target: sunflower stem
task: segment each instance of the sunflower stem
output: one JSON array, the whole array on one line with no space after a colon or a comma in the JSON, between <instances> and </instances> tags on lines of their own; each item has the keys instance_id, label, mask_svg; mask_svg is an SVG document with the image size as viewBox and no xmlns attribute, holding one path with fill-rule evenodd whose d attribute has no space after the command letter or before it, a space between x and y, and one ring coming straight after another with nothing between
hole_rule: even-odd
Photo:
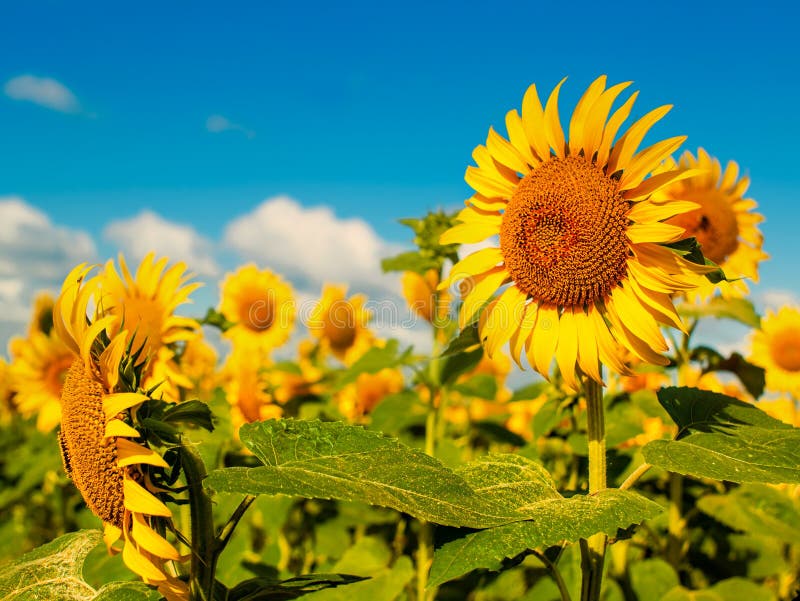
<instances>
[{"instance_id":1,"label":"sunflower stem","mask_svg":"<svg viewBox=\"0 0 800 601\"><path fill-rule=\"evenodd\" d=\"M187 483L191 520L191 537L192 549L189 585L192 601L211 601L214 589L216 561L212 504L210 498L203 488L203 481L207 475L205 466L199 454L191 444L182 444L179 448L181 463Z\"/></svg>"},{"instance_id":2,"label":"sunflower stem","mask_svg":"<svg viewBox=\"0 0 800 601\"><path fill-rule=\"evenodd\" d=\"M602 385L589 377L585 377L584 383L587 405L587 423L589 474L589 495L595 494L606 488L606 452ZM601 532L581 541L582 601L599 601L602 583L607 536Z\"/></svg>"}]
</instances>

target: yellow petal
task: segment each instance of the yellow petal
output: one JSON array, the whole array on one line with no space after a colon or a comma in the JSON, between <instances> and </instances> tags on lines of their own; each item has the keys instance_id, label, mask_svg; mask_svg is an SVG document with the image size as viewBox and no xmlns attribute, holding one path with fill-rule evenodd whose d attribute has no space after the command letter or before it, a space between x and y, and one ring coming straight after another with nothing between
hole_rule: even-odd
<instances>
[{"instance_id":1,"label":"yellow petal","mask_svg":"<svg viewBox=\"0 0 800 601\"><path fill-rule=\"evenodd\" d=\"M596 163L601 166L606 165L612 145L618 131L622 124L628 117L635 101L638 96L638 91L635 91L621 107L614 112L608 122L604 127L601 141L597 151Z\"/></svg>"},{"instance_id":2,"label":"yellow petal","mask_svg":"<svg viewBox=\"0 0 800 601\"><path fill-rule=\"evenodd\" d=\"M630 241L635 244L648 243L669 243L679 240L685 236L685 229L679 226L661 222L653 223L635 223L627 227L627 236Z\"/></svg>"},{"instance_id":3,"label":"yellow petal","mask_svg":"<svg viewBox=\"0 0 800 601\"><path fill-rule=\"evenodd\" d=\"M141 435L136 429L130 426L120 419L112 419L106 423L104 435L106 437L124 437L137 438Z\"/></svg>"},{"instance_id":4,"label":"yellow petal","mask_svg":"<svg viewBox=\"0 0 800 601\"><path fill-rule=\"evenodd\" d=\"M165 573L148 558L136 549L134 544L129 541L123 546L122 556L126 566L148 583L156 583L165 580L167 577Z\"/></svg>"},{"instance_id":5,"label":"yellow petal","mask_svg":"<svg viewBox=\"0 0 800 601\"><path fill-rule=\"evenodd\" d=\"M529 345L527 349L527 354L529 362L540 374L549 379L550 365L555 353L558 339L559 323L558 307L551 305L541 305L538 310L538 314L532 337L529 338Z\"/></svg>"},{"instance_id":6,"label":"yellow petal","mask_svg":"<svg viewBox=\"0 0 800 601\"><path fill-rule=\"evenodd\" d=\"M152 529L144 517L138 513L132 513L133 523L131 535L136 544L151 554L159 558L171 560L179 560L180 556L174 547L164 538Z\"/></svg>"},{"instance_id":7,"label":"yellow petal","mask_svg":"<svg viewBox=\"0 0 800 601\"><path fill-rule=\"evenodd\" d=\"M582 371L597 382L602 383L602 379L599 367L599 362L597 336L594 326L588 315L581 310L574 310L573 315L577 332L578 348L578 361Z\"/></svg>"},{"instance_id":8,"label":"yellow petal","mask_svg":"<svg viewBox=\"0 0 800 601\"><path fill-rule=\"evenodd\" d=\"M619 188L623 190L634 188L640 184L644 178L674 152L686 140L687 136L677 136L659 142L637 154L633 157L629 165L623 168L623 172L619 182Z\"/></svg>"},{"instance_id":9,"label":"yellow petal","mask_svg":"<svg viewBox=\"0 0 800 601\"><path fill-rule=\"evenodd\" d=\"M525 174L529 171L529 166L524 158L515 147L501 136L492 128L490 128L486 145L492 155L497 161L518 173Z\"/></svg>"},{"instance_id":10,"label":"yellow petal","mask_svg":"<svg viewBox=\"0 0 800 601\"><path fill-rule=\"evenodd\" d=\"M533 166L540 164L540 160L536 158L526 135L523 123L521 118L516 110L510 110L506 116L506 126L509 136L510 142L526 161L528 165Z\"/></svg>"},{"instance_id":11,"label":"yellow petal","mask_svg":"<svg viewBox=\"0 0 800 601\"><path fill-rule=\"evenodd\" d=\"M502 198L510 198L513 194L515 190L515 185L508 181L497 176L493 177L484 170L471 166L466 169L465 180L473 189L489 198L497 197Z\"/></svg>"},{"instance_id":12,"label":"yellow petal","mask_svg":"<svg viewBox=\"0 0 800 601\"><path fill-rule=\"evenodd\" d=\"M538 309L538 304L535 302L530 302L525 307L525 311L519 326L512 336L510 342L510 349L512 358L521 370L523 368L521 361L521 354L535 326Z\"/></svg>"},{"instance_id":13,"label":"yellow petal","mask_svg":"<svg viewBox=\"0 0 800 601\"><path fill-rule=\"evenodd\" d=\"M627 287L617 286L612 292L609 299L621 320L625 324L626 328L646 343L654 350L658 352L664 352L668 350L668 346L665 341L653 316L647 309L640 304ZM627 285L627 280L622 281Z\"/></svg>"},{"instance_id":14,"label":"yellow petal","mask_svg":"<svg viewBox=\"0 0 800 601\"><path fill-rule=\"evenodd\" d=\"M475 314L489 299L505 281L509 275L504 268L495 268L495 269L480 277L465 278L462 282L462 287L465 291L463 295L464 299L462 305L459 316L459 327L462 329L472 320Z\"/></svg>"},{"instance_id":15,"label":"yellow petal","mask_svg":"<svg viewBox=\"0 0 800 601\"><path fill-rule=\"evenodd\" d=\"M440 238L440 244L444 245L458 243L462 244L479 242L499 233L499 226L491 222L481 223L476 222L456 225L442 234Z\"/></svg>"},{"instance_id":16,"label":"yellow petal","mask_svg":"<svg viewBox=\"0 0 800 601\"><path fill-rule=\"evenodd\" d=\"M609 113L614 102L621 92L631 84L631 82L623 82L607 89L591 107L587 114L583 137L583 148L587 157L591 158L598 147L602 139L603 133Z\"/></svg>"},{"instance_id":17,"label":"yellow petal","mask_svg":"<svg viewBox=\"0 0 800 601\"><path fill-rule=\"evenodd\" d=\"M653 202L648 200L635 203L628 213L628 218L635 223L648 223L661 221L696 209L700 207L698 203L687 201L670 201L662 204Z\"/></svg>"},{"instance_id":18,"label":"yellow petal","mask_svg":"<svg viewBox=\"0 0 800 601\"><path fill-rule=\"evenodd\" d=\"M637 150L644 137L650 128L659 120L670 111L673 105L664 105L649 112L639 119L631 126L614 146L608 164L608 172L612 173L618 170L628 167L631 159Z\"/></svg>"},{"instance_id":19,"label":"yellow petal","mask_svg":"<svg viewBox=\"0 0 800 601\"><path fill-rule=\"evenodd\" d=\"M528 295L512 284L500 295L491 311L487 312L487 316L480 333L487 355L491 358L499 347L507 342L517 329L524 313L524 303Z\"/></svg>"},{"instance_id":20,"label":"yellow petal","mask_svg":"<svg viewBox=\"0 0 800 601\"><path fill-rule=\"evenodd\" d=\"M126 475L123 479L123 484L124 506L128 511L164 517L171 517L171 512L167 506L146 489Z\"/></svg>"},{"instance_id":21,"label":"yellow petal","mask_svg":"<svg viewBox=\"0 0 800 601\"><path fill-rule=\"evenodd\" d=\"M110 554L116 554L119 550L112 546L122 537L122 530L114 524L108 522L104 522L103 539L107 549Z\"/></svg>"},{"instance_id":22,"label":"yellow petal","mask_svg":"<svg viewBox=\"0 0 800 601\"><path fill-rule=\"evenodd\" d=\"M573 112L569 126L569 146L572 154L577 155L584 147L584 135L586 120L586 116L594 103L598 100L605 88L606 80L606 75L602 75L592 82L580 99ZM591 154L587 156L591 159Z\"/></svg>"},{"instance_id":23,"label":"yellow petal","mask_svg":"<svg viewBox=\"0 0 800 601\"><path fill-rule=\"evenodd\" d=\"M532 148L540 160L544 161L549 159L551 155L550 148L545 132L545 123L544 112L535 85L531 85L526 92L523 98L522 107L522 116L523 124L527 138Z\"/></svg>"},{"instance_id":24,"label":"yellow petal","mask_svg":"<svg viewBox=\"0 0 800 601\"><path fill-rule=\"evenodd\" d=\"M149 448L131 441L125 438L116 439L118 466L123 467L139 464L146 464L166 468L170 467L159 453Z\"/></svg>"},{"instance_id":25,"label":"yellow petal","mask_svg":"<svg viewBox=\"0 0 800 601\"><path fill-rule=\"evenodd\" d=\"M546 139L555 152L556 156L563 158L566 151L564 135L560 122L558 110L558 97L560 89L567 78L563 78L556 86L549 97L544 111Z\"/></svg>"},{"instance_id":26,"label":"yellow petal","mask_svg":"<svg viewBox=\"0 0 800 601\"><path fill-rule=\"evenodd\" d=\"M448 276L438 287L438 289L443 289L456 282L464 278L483 273L496 266L503 261L501 249L492 247L479 250L462 259L453 266Z\"/></svg>"},{"instance_id":27,"label":"yellow petal","mask_svg":"<svg viewBox=\"0 0 800 601\"><path fill-rule=\"evenodd\" d=\"M574 392L578 389L575 376L575 365L577 360L578 350L578 332L575 320L574 321L572 309L565 309L562 314L559 323L558 342L556 352L556 361L565 384L569 388Z\"/></svg>"},{"instance_id":28,"label":"yellow petal","mask_svg":"<svg viewBox=\"0 0 800 601\"><path fill-rule=\"evenodd\" d=\"M634 277L628 277L627 281L635 298L649 307L650 313L655 312L660 316L659 321L675 328L684 333L687 333L685 326L678 315L671 300L669 295L658 291L648 291L642 288Z\"/></svg>"},{"instance_id":29,"label":"yellow petal","mask_svg":"<svg viewBox=\"0 0 800 601\"><path fill-rule=\"evenodd\" d=\"M138 393L114 393L105 395L103 399L103 407L107 419L111 419L123 411L148 400L146 395Z\"/></svg>"},{"instance_id":30,"label":"yellow petal","mask_svg":"<svg viewBox=\"0 0 800 601\"><path fill-rule=\"evenodd\" d=\"M654 175L646 179L636 187L631 190L624 192L624 197L629 200L635 201L648 196L657 190L678 181L692 178L704 173L704 171L697 169L686 169L684 170L673 170Z\"/></svg>"},{"instance_id":31,"label":"yellow petal","mask_svg":"<svg viewBox=\"0 0 800 601\"><path fill-rule=\"evenodd\" d=\"M593 326L597 341L599 358L606 365L621 375L629 375L632 373L622 360L620 354L620 346L606 324L602 314L596 307L590 306L588 313L588 317Z\"/></svg>"}]
</instances>

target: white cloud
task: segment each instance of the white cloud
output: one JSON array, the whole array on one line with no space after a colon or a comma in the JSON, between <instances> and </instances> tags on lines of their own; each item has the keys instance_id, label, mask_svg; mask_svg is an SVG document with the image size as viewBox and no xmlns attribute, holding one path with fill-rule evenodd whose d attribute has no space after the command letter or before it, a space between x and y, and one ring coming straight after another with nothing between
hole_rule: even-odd
<instances>
[{"instance_id":1,"label":"white cloud","mask_svg":"<svg viewBox=\"0 0 800 601\"><path fill-rule=\"evenodd\" d=\"M190 271L202 275L217 276L220 272L220 268L214 256L214 244L202 236L191 226L168 221L159 215L145 209L135 217L110 222L103 230L103 238L131 257L140 260L150 252L154 252L161 256L167 256L172 261L184 261Z\"/></svg>"},{"instance_id":2,"label":"white cloud","mask_svg":"<svg viewBox=\"0 0 800 601\"><path fill-rule=\"evenodd\" d=\"M794 292L786 290L774 289L769 289L761 292L757 295L757 302L766 309L775 310L785 306L800 306L800 297Z\"/></svg>"},{"instance_id":3,"label":"white cloud","mask_svg":"<svg viewBox=\"0 0 800 601\"><path fill-rule=\"evenodd\" d=\"M255 132L246 128L240 124L232 122L227 118L218 114L210 115L206 122L206 129L212 133L221 133L227 131L237 131L243 133L246 137L251 138L255 137Z\"/></svg>"},{"instance_id":4,"label":"white cloud","mask_svg":"<svg viewBox=\"0 0 800 601\"><path fill-rule=\"evenodd\" d=\"M358 218L338 218L328 206L305 208L292 198L281 196L265 200L251 212L230 222L224 232L224 244L235 251L246 261L252 261L272 268L289 278L317 289L322 283L348 283L356 288L369 292L381 291L399 294L399 278L394 275L383 275L380 266L381 259L397 253L402 249L383 240L368 223Z\"/></svg>"},{"instance_id":5,"label":"white cloud","mask_svg":"<svg viewBox=\"0 0 800 601\"><path fill-rule=\"evenodd\" d=\"M13 78L7 81L4 87L5 94L12 99L31 102L53 110L69 113L74 113L80 111L80 105L77 99L70 89L56 79L25 74Z\"/></svg>"},{"instance_id":6,"label":"white cloud","mask_svg":"<svg viewBox=\"0 0 800 601\"><path fill-rule=\"evenodd\" d=\"M46 214L16 197L0 198L0 340L5 341L10 335L23 333L36 293L41 290L57 291L68 272L80 262L96 260L95 244L87 233L59 226L52 223Z\"/></svg>"}]
</instances>

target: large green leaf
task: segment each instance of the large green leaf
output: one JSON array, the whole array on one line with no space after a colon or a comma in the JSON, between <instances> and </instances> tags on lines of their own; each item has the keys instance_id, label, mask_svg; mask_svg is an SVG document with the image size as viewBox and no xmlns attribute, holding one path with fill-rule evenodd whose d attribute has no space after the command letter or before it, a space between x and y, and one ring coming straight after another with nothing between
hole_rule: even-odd
<instances>
[{"instance_id":1,"label":"large green leaf","mask_svg":"<svg viewBox=\"0 0 800 601\"><path fill-rule=\"evenodd\" d=\"M399 342L394 339L388 341L384 347L374 347L370 349L363 355L351 366L342 372L336 380L335 385L337 389L342 387L349 383L354 382L361 373L376 373L386 368L393 368L409 363L411 359L411 347L400 353L399 350Z\"/></svg>"},{"instance_id":2,"label":"large green leaf","mask_svg":"<svg viewBox=\"0 0 800 601\"><path fill-rule=\"evenodd\" d=\"M732 578L718 582L709 589L693 591L689 590L680 586L674 588L661 598L662 601L774 601L775 597L770 590L744 578Z\"/></svg>"},{"instance_id":3,"label":"large green leaf","mask_svg":"<svg viewBox=\"0 0 800 601\"><path fill-rule=\"evenodd\" d=\"M724 495L707 495L699 499L697 505L704 512L731 528L751 534L769 535L791 544L800 540L800 509L797 503L784 492L763 484L746 484Z\"/></svg>"},{"instance_id":4,"label":"large green leaf","mask_svg":"<svg viewBox=\"0 0 800 601\"><path fill-rule=\"evenodd\" d=\"M681 584L678 575L673 567L662 559L653 558L631 563L629 567L629 576L631 587L638 601L660 600L667 592Z\"/></svg>"},{"instance_id":5,"label":"large green leaf","mask_svg":"<svg viewBox=\"0 0 800 601\"><path fill-rule=\"evenodd\" d=\"M527 514L506 499L501 502L475 491L465 478L445 466L436 459L386 436L344 423L294 420L272 420L244 425L240 431L240 439L265 465L253 468L226 468L211 472L206 483L217 491L251 494L280 494L327 499L356 500L396 509L438 524L479 528L499 525L526 518Z\"/></svg>"},{"instance_id":6,"label":"large green leaf","mask_svg":"<svg viewBox=\"0 0 800 601\"><path fill-rule=\"evenodd\" d=\"M690 388L672 388L658 391L658 398L680 429L675 441L658 440L649 443L642 448L646 462L680 474L737 482L800 483L800 430L771 417L755 406L724 395Z\"/></svg>"},{"instance_id":7,"label":"large green leaf","mask_svg":"<svg viewBox=\"0 0 800 601\"><path fill-rule=\"evenodd\" d=\"M609 489L593 495L577 495L566 499L555 493L530 503L525 507L535 517L529 520L473 532L445 544L436 550L430 574L430 586L437 586L478 568L501 570L503 559L513 557L530 549L547 547L563 541L573 542L599 532L614 535L618 530L654 517L662 511L661 507L634 492Z\"/></svg>"},{"instance_id":8,"label":"large green leaf","mask_svg":"<svg viewBox=\"0 0 800 601\"><path fill-rule=\"evenodd\" d=\"M100 530L83 530L65 535L28 553L0 570L0 601L91 601L95 600L112 601L155 601L162 596L142 582L109 583L97 591L85 582L82 575L84 561L89 552L101 542L102 536Z\"/></svg>"}]
</instances>

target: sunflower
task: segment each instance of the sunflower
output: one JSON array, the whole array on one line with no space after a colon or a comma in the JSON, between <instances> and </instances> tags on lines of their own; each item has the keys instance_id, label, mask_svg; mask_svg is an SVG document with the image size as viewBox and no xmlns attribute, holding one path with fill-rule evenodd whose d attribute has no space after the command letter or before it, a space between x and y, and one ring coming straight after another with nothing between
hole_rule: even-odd
<instances>
[{"instance_id":1,"label":"sunflower","mask_svg":"<svg viewBox=\"0 0 800 601\"><path fill-rule=\"evenodd\" d=\"M688 169L701 169L699 174L666 186L655 195L658 200L665 199L689 200L698 204L698 208L671 218L668 223L685 228L687 237L695 237L700 244L703 255L720 266L730 281L722 281L716 286L703 277L696 290L686 293L689 298L702 301L711 297L717 289L726 298L745 297L749 291L745 278L758 282L758 264L769 256L761 250L763 238L757 226L763 220L763 216L755 212L758 203L744 195L749 185L749 177L738 178L739 168L736 162L730 161L723 172L718 159L710 157L706 151L700 148L696 158L688 151L682 155L679 166Z\"/></svg>"},{"instance_id":2,"label":"sunflower","mask_svg":"<svg viewBox=\"0 0 800 601\"><path fill-rule=\"evenodd\" d=\"M240 348L230 354L223 369L223 388L232 411L232 421L236 429L245 423L282 417L283 412L282 406L276 403L269 377L268 360L262 351Z\"/></svg>"},{"instance_id":3,"label":"sunflower","mask_svg":"<svg viewBox=\"0 0 800 601\"><path fill-rule=\"evenodd\" d=\"M400 392L403 387L403 374L397 369L385 368L374 373L360 373L355 382L347 385L336 395L336 403L341 413L350 421L358 421L371 412L385 396Z\"/></svg>"},{"instance_id":4,"label":"sunflower","mask_svg":"<svg viewBox=\"0 0 800 601\"><path fill-rule=\"evenodd\" d=\"M53 326L53 314L54 298L49 292L43 292L38 294L34 300L34 308L32 317L28 331L29 338L35 332L41 332L45 334L49 334Z\"/></svg>"},{"instance_id":5,"label":"sunflower","mask_svg":"<svg viewBox=\"0 0 800 601\"><path fill-rule=\"evenodd\" d=\"M506 114L509 141L490 128L486 144L478 146L472 154L477 166L468 166L465 179L476 191L458 217L460 223L441 235L440 243L476 243L499 234L499 247L486 247L464 258L454 266L443 287L459 280L463 300L459 318L461 328L471 322L476 312L501 288L501 294L487 305L479 334L490 355L508 341L516 362L525 348L530 365L547 377L554 357L567 386L576 388L576 365L589 377L601 383L599 360L618 373L628 373L618 356L621 345L645 362L666 365L668 361L661 353L668 349L658 324L683 328L669 295L696 286L697 274L709 272L709 268L691 263L665 245L682 239L684 229L663 221L698 207L695 203L675 200L653 201L650 195L669 183L695 175L693 170L675 170L649 176L686 138L673 137L636 152L646 132L672 108L665 105L644 115L615 141L616 136L632 107L636 93L609 116L615 100L630 82L607 87L603 75L587 88L570 119L567 138L559 120L558 95L563 81L557 85L543 109L534 84L523 97L521 117L515 109Z\"/></svg>"},{"instance_id":6,"label":"sunflower","mask_svg":"<svg viewBox=\"0 0 800 601\"><path fill-rule=\"evenodd\" d=\"M37 430L44 432L50 432L59 424L61 417L61 397L63 384L74 357L72 350L53 333L48 334L34 329L27 339L20 339L15 342L12 362L9 371L12 389L15 394L15 406L23 417L37 416Z\"/></svg>"},{"instance_id":7,"label":"sunflower","mask_svg":"<svg viewBox=\"0 0 800 601\"><path fill-rule=\"evenodd\" d=\"M192 390L198 393L208 393L213 390L216 385L216 370L218 358L217 353L213 346L207 342L200 336L186 342L180 355L180 370L192 385Z\"/></svg>"},{"instance_id":8,"label":"sunflower","mask_svg":"<svg viewBox=\"0 0 800 601\"><path fill-rule=\"evenodd\" d=\"M761 323L761 329L754 333L751 340L751 352L750 361L766 369L766 386L769 390L789 393L796 398L800 398L800 307L782 307L776 313L768 310Z\"/></svg>"},{"instance_id":9,"label":"sunflower","mask_svg":"<svg viewBox=\"0 0 800 601\"><path fill-rule=\"evenodd\" d=\"M227 275L221 286L220 312L235 325L226 331L225 336L233 340L235 345L250 347L257 347L268 350L281 346L288 340L295 318L295 308L291 287L279 276L268 270L260 270L253 264L239 268L235 273Z\"/></svg>"},{"instance_id":10,"label":"sunflower","mask_svg":"<svg viewBox=\"0 0 800 601\"><path fill-rule=\"evenodd\" d=\"M402 274L402 292L412 312L435 325L442 325L447 317L449 310L450 296L447 290L436 291L440 281L438 270L430 269L423 275L409 271Z\"/></svg>"},{"instance_id":11,"label":"sunflower","mask_svg":"<svg viewBox=\"0 0 800 601\"><path fill-rule=\"evenodd\" d=\"M196 336L199 325L195 319L174 315L174 310L180 305L189 301L189 295L202 284L188 282L193 276L186 274L186 265L180 261L165 271L168 261L166 257L156 260L154 254L150 253L142 260L133 278L122 255L118 258L121 274L117 272L113 260L108 261L102 274L100 307L105 315L114 316L118 319L111 321L109 335L113 336L123 328L132 334L132 353L139 355L141 361L155 357L160 348L177 342L190 340Z\"/></svg>"},{"instance_id":12,"label":"sunflower","mask_svg":"<svg viewBox=\"0 0 800 601\"><path fill-rule=\"evenodd\" d=\"M142 365L149 358L142 354L153 343L140 341L138 357L130 351L137 337L121 327L122 317L117 313L105 313L101 300L105 274L85 280L92 268L80 264L66 278L54 308L54 329L73 354L74 359L65 379L62 394L62 412L59 439L65 468L89 507L104 523L106 545L111 553L119 550L113 545L123 539L122 557L126 565L147 583L158 587L159 592L171 601L188 600L188 586L167 570L167 562L181 559L175 548L162 535L171 526L171 512L154 489L159 471L169 467L162 457L145 442L136 426L136 410L150 399L135 385L141 376ZM93 303L98 309L94 320L87 319L87 309ZM143 319L138 324L142 331L156 331Z\"/></svg>"},{"instance_id":13,"label":"sunflower","mask_svg":"<svg viewBox=\"0 0 800 601\"><path fill-rule=\"evenodd\" d=\"M365 307L367 297L359 293L346 299L347 287L342 285L327 285L323 287L322 296L309 317L308 328L312 335L318 339L324 352L331 352L346 365L350 365L368 350L374 342L374 336L366 326L372 315Z\"/></svg>"}]
</instances>

